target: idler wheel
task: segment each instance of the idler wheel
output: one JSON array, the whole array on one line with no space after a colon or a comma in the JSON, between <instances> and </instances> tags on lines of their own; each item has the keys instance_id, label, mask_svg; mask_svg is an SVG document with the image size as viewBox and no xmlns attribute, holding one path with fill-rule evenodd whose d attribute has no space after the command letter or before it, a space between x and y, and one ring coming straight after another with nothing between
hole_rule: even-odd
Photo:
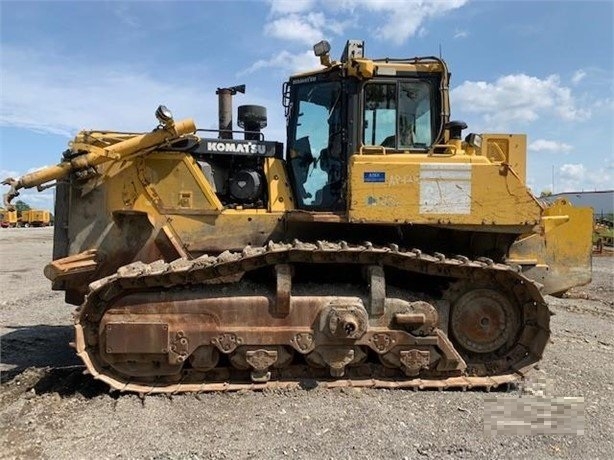
<instances>
[{"instance_id":1,"label":"idler wheel","mask_svg":"<svg viewBox=\"0 0 614 460\"><path fill-rule=\"evenodd\" d=\"M490 289L476 289L465 293L452 305L451 318L451 331L458 344L469 352L480 353L491 353L512 342L518 330L518 313L513 304L500 292Z\"/></svg>"}]
</instances>

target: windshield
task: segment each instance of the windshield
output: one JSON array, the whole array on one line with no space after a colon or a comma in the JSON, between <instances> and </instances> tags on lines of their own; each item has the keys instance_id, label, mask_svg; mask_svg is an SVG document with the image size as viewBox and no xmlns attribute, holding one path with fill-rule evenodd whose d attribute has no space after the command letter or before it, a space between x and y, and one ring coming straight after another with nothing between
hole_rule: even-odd
<instances>
[{"instance_id":1,"label":"windshield","mask_svg":"<svg viewBox=\"0 0 614 460\"><path fill-rule=\"evenodd\" d=\"M316 82L297 85L293 99L289 123L288 160L292 173L299 208L335 209L340 206L343 168L341 137L342 132L341 109L341 84L337 82Z\"/></svg>"},{"instance_id":2,"label":"windshield","mask_svg":"<svg viewBox=\"0 0 614 460\"><path fill-rule=\"evenodd\" d=\"M364 96L364 127L363 144L368 145L378 145L395 149L427 149L433 144L435 135L432 87L430 83L425 81L403 81L397 82L370 83L365 85Z\"/></svg>"}]
</instances>

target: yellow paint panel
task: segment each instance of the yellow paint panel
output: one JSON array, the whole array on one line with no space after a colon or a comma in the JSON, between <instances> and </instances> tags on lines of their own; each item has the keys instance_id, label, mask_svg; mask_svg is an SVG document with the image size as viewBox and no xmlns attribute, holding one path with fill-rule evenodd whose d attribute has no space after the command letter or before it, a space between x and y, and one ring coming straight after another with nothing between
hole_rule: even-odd
<instances>
[{"instance_id":1,"label":"yellow paint panel","mask_svg":"<svg viewBox=\"0 0 614 460\"><path fill-rule=\"evenodd\" d=\"M206 180L203 173L199 169L198 164L192 158L182 154L163 154L159 153L148 156L138 164L139 177L159 209L169 212L174 210L191 211L220 211L224 208Z\"/></svg>"},{"instance_id":2,"label":"yellow paint panel","mask_svg":"<svg viewBox=\"0 0 614 460\"><path fill-rule=\"evenodd\" d=\"M351 198L349 214L350 221L373 222L399 222L462 225L507 225L522 226L533 225L539 221L541 207L519 179L502 165L492 163L482 156L437 156L406 154L397 155L354 155L351 164Z\"/></svg>"},{"instance_id":3,"label":"yellow paint panel","mask_svg":"<svg viewBox=\"0 0 614 460\"><path fill-rule=\"evenodd\" d=\"M269 211L278 212L288 211L294 209L294 205L292 193L286 173L285 164L283 161L277 158L266 158L265 163L265 173L268 184L269 206Z\"/></svg>"},{"instance_id":4,"label":"yellow paint panel","mask_svg":"<svg viewBox=\"0 0 614 460\"><path fill-rule=\"evenodd\" d=\"M493 162L505 162L512 168L522 182L526 182L526 135L518 134L482 134L482 146L483 154Z\"/></svg>"}]
</instances>

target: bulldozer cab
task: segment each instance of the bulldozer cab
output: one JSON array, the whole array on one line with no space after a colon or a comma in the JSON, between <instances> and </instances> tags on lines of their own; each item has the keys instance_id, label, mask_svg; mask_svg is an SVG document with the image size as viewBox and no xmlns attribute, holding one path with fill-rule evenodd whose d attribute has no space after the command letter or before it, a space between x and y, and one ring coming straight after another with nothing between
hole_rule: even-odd
<instances>
[{"instance_id":1,"label":"bulldozer cab","mask_svg":"<svg viewBox=\"0 0 614 460\"><path fill-rule=\"evenodd\" d=\"M350 156L366 154L391 154L428 153L437 144L443 141L443 129L447 116L447 94L444 90L447 86L445 63L435 58L423 58L411 60L369 60L362 58L363 43L349 41L340 62L331 62L327 55L323 62L327 67L321 71L295 76L285 84L284 99L288 125L286 158L298 209L310 211L342 212L348 209L350 162ZM383 180L376 174L364 178L365 182Z\"/></svg>"}]
</instances>

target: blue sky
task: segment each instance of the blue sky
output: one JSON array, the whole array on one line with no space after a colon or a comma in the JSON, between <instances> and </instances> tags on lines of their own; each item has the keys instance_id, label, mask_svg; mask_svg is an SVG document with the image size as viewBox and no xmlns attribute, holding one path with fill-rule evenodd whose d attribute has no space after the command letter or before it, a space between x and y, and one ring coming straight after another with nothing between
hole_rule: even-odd
<instances>
[{"instance_id":1,"label":"blue sky","mask_svg":"<svg viewBox=\"0 0 614 460\"><path fill-rule=\"evenodd\" d=\"M1 73L0 114L0 176L17 176L37 167L56 163L70 138L80 129L151 130L155 124L153 113L160 102L172 109L176 119L194 118L199 128L214 128L217 124L216 88L246 83L248 94L236 96L235 104L261 104L268 108L269 127L264 131L268 139L285 140L285 122L281 105L281 86L290 73L319 67L312 53L312 44L324 38L331 42L333 58L339 58L347 39L365 39L368 57L409 57L442 53L452 72L451 96L452 118L467 121L470 132L510 132L528 134L528 183L536 195L554 185L554 192L614 189L614 2L608 1L481 1L296 0L288 1L95 2L91 1L0 2ZM20 197L34 207L52 209L53 191L40 192L24 191Z\"/></svg>"}]
</instances>

